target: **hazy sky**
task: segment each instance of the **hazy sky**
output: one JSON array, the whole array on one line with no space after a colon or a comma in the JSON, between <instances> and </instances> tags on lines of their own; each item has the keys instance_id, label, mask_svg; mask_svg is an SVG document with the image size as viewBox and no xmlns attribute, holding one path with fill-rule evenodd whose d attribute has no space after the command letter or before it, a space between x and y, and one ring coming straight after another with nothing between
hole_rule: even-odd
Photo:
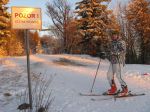
<instances>
[{"instance_id":1,"label":"hazy sky","mask_svg":"<svg viewBox=\"0 0 150 112\"><path fill-rule=\"evenodd\" d=\"M47 18L46 11L46 10L45 6L46 2L51 1L53 0L9 0L9 4L8 5L9 7L14 6L20 6L33 7L37 7L42 9L42 14L43 26L44 26L48 25L46 24L49 23L50 20L48 16ZM110 2L110 7L113 8L117 3L117 1L128 1L126 0L112 0L111 4ZM80 0L68 0L69 2L73 7L74 8L75 7L75 3L79 1L82 1Z\"/></svg>"}]
</instances>

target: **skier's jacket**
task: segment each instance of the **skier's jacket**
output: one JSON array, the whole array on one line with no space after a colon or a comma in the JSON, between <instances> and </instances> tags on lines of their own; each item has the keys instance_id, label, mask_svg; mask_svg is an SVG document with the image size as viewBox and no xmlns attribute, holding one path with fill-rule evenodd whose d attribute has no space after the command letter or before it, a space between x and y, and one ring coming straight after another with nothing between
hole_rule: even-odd
<instances>
[{"instance_id":1,"label":"skier's jacket","mask_svg":"<svg viewBox=\"0 0 150 112\"><path fill-rule=\"evenodd\" d=\"M110 47L110 55L109 59L112 64L118 64L116 63L123 64L124 66L125 62L126 48L126 44L125 41L124 41L120 39L116 40L112 40Z\"/></svg>"}]
</instances>

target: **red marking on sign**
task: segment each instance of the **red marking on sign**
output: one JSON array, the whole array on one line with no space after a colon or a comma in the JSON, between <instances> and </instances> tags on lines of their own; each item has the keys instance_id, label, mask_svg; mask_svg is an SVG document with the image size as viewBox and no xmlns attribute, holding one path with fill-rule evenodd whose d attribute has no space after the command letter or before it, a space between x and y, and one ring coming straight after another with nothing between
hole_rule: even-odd
<instances>
[{"instance_id":1,"label":"red marking on sign","mask_svg":"<svg viewBox=\"0 0 150 112\"><path fill-rule=\"evenodd\" d=\"M22 13L15 13L15 18L39 18L39 15L38 14L34 14Z\"/></svg>"}]
</instances>

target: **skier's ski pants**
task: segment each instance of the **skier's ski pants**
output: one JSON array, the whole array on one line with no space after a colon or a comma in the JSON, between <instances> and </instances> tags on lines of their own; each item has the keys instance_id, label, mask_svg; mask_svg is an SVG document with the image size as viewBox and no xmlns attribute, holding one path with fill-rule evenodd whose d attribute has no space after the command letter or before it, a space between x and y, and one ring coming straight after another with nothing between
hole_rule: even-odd
<instances>
[{"instance_id":1,"label":"skier's ski pants","mask_svg":"<svg viewBox=\"0 0 150 112\"><path fill-rule=\"evenodd\" d=\"M111 63L107 74L107 78L111 87L112 83L112 80L114 80L114 76L116 73L116 76L120 84L121 85L126 86L126 84L124 80L123 80L121 75L123 74L123 64L113 64Z\"/></svg>"}]
</instances>

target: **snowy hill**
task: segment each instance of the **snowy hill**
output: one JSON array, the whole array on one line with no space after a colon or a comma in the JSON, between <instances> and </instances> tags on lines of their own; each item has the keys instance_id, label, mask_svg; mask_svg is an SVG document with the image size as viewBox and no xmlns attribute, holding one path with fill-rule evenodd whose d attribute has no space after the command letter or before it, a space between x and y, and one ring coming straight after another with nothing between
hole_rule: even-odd
<instances>
[{"instance_id":1,"label":"snowy hill","mask_svg":"<svg viewBox=\"0 0 150 112\"><path fill-rule=\"evenodd\" d=\"M40 74L47 77L55 76L51 84L50 89L52 92L52 97L55 97L50 109L50 112L149 112L150 108L149 106L150 104L150 65L126 65L123 77L127 83L130 90L134 93L144 93L147 95L136 97L117 99L115 102L113 99L107 100L95 101L91 101L91 98L102 99L109 96L94 96L96 97L80 96L79 94L80 92L87 93L90 91L95 74L97 66L99 59L95 58L85 55L33 55L29 58L31 58L31 74ZM26 57L9 57L5 58L1 58L0 61L0 112L17 112L17 107L19 104L20 99L18 97L21 92L25 91L27 84L26 61ZM106 60L102 60L96 81L93 91L95 93L102 93L108 89L109 87L106 76L109 65L109 62ZM33 85L31 86L35 86L34 80L32 81ZM118 82L117 83L118 88L120 88Z\"/></svg>"}]
</instances>

